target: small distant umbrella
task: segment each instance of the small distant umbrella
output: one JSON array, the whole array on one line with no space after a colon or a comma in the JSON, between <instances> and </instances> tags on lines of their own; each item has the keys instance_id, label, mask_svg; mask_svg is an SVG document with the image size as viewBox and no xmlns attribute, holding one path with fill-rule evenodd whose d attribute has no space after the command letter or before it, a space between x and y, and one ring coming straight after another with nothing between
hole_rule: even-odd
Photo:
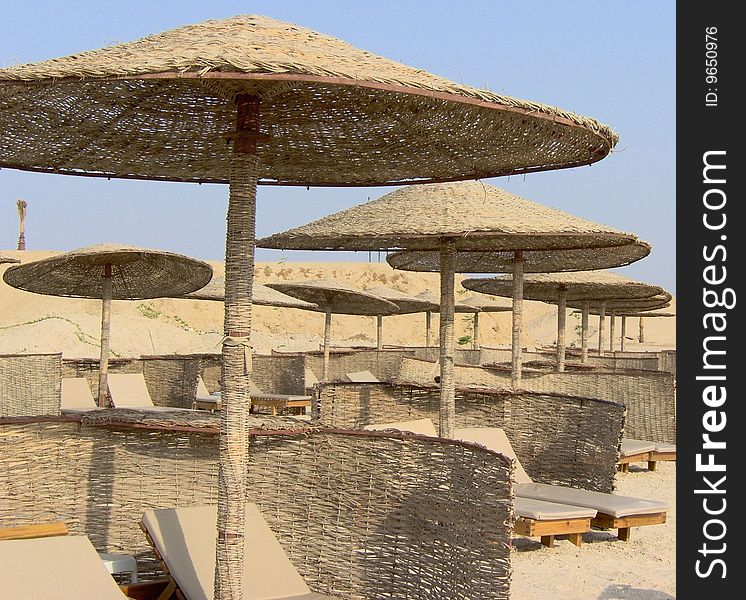
<instances>
[{"instance_id":1,"label":"small distant umbrella","mask_svg":"<svg viewBox=\"0 0 746 600\"><path fill-rule=\"evenodd\" d=\"M20 260L16 258L5 255L0 254L0 264L11 263L20 263Z\"/></svg>"},{"instance_id":2,"label":"small distant umbrella","mask_svg":"<svg viewBox=\"0 0 746 600\"><path fill-rule=\"evenodd\" d=\"M582 331L581 356L582 363L587 361L587 343L588 315L592 312L599 316L599 352L603 354L603 338L605 327L605 318L607 310L615 316L618 311L631 310L646 311L665 308L671 303L672 295L664 289L662 292L648 298L630 298L588 299L582 302L568 301L568 307L582 309L581 329ZM622 325L626 328L626 320L622 319ZM613 330L610 336L613 341ZM613 316L610 323L614 323Z\"/></svg>"},{"instance_id":3,"label":"small distant umbrella","mask_svg":"<svg viewBox=\"0 0 746 600\"><path fill-rule=\"evenodd\" d=\"M630 307L628 302L624 302L628 307L615 308L615 315L621 318L620 346L620 350L624 351L626 335L626 321L627 317L638 317L639 321L639 335L638 339L640 343L644 342L644 333L643 318L647 317L660 318L666 318L675 317L676 313L650 309L646 310L642 302L638 303L637 307ZM668 302L662 305L652 302L648 302L648 306L656 304L656 308L663 308L668 306ZM600 314L600 309L590 308L591 314ZM661 295L661 299L667 297L671 299L670 294L666 293ZM619 307L619 301L614 305Z\"/></svg>"},{"instance_id":4,"label":"small distant umbrella","mask_svg":"<svg viewBox=\"0 0 746 600\"><path fill-rule=\"evenodd\" d=\"M487 296L480 297L477 296L463 300L459 303L463 306L474 308L473 323L473 336L472 345L473 349L479 349L479 317L481 312L507 312L512 311L512 305L509 301L505 301L501 299L493 299Z\"/></svg>"},{"instance_id":5,"label":"small distant umbrella","mask_svg":"<svg viewBox=\"0 0 746 600\"><path fill-rule=\"evenodd\" d=\"M102 299L101 345L99 375L98 406L104 406L107 390L111 300L124 300L147 299L182 295L204 286L212 277L212 269L208 263L175 253L114 244L101 244L10 267L2 277L8 285L30 292L47 295L80 298Z\"/></svg>"},{"instance_id":6,"label":"small distant umbrella","mask_svg":"<svg viewBox=\"0 0 746 600\"><path fill-rule=\"evenodd\" d=\"M566 310L568 301L586 300L590 298L603 302L607 298L648 298L664 291L661 287L636 281L605 271L584 271L567 273L538 273L526 275L523 282L523 295L525 299L554 303L558 304L557 371L563 371L565 360L565 328ZM463 287L478 292L507 297L513 294L513 279L509 276L499 276L492 278L480 278L468 279L462 282Z\"/></svg>"},{"instance_id":7,"label":"small distant umbrella","mask_svg":"<svg viewBox=\"0 0 746 600\"><path fill-rule=\"evenodd\" d=\"M311 310L319 308L315 304L307 302L282 293L265 285L254 283L252 293L252 303L258 305L288 308L294 308ZM217 301L223 302L225 297L225 277L214 277L205 287L180 297L182 298Z\"/></svg>"},{"instance_id":8,"label":"small distant umbrella","mask_svg":"<svg viewBox=\"0 0 746 600\"><path fill-rule=\"evenodd\" d=\"M431 347L432 327L432 312L440 312L440 300L439 296L430 290L424 290L416 295L417 298L424 300L432 304L435 308L426 311L426 347ZM454 308L454 313L472 313L476 315L477 311L473 307L460 303L455 303Z\"/></svg>"},{"instance_id":9,"label":"small distant umbrella","mask_svg":"<svg viewBox=\"0 0 746 600\"><path fill-rule=\"evenodd\" d=\"M396 304L370 293L352 288L343 283L332 280L312 280L293 282L270 283L266 286L283 293L316 305L315 311L325 313L325 326L323 352L324 356L322 380L328 380L329 368L329 360L332 314L364 315L375 316L398 313L398 308Z\"/></svg>"},{"instance_id":10,"label":"small distant umbrella","mask_svg":"<svg viewBox=\"0 0 746 600\"><path fill-rule=\"evenodd\" d=\"M555 250L617 247L635 243L638 237L527 200L479 181L465 181L457 183L439 183L403 187L380 198L258 241L258 247L281 249L326 250L382 250L399 249L431 251L436 256L440 275L440 436L452 437L455 420L454 321L455 266L459 252L513 252L512 269L518 282L523 272L524 252L550 253ZM518 284L513 312L514 353L520 351L521 298ZM520 369L513 368L513 388L519 385ZM514 354L514 367L520 361L519 354Z\"/></svg>"},{"instance_id":11,"label":"small distant umbrella","mask_svg":"<svg viewBox=\"0 0 746 600\"><path fill-rule=\"evenodd\" d=\"M410 314L422 312L428 313L439 308L436 303L383 286L377 286L366 291L396 304L398 308L398 314ZM381 350L383 346L383 315L377 315L377 349Z\"/></svg>"}]
</instances>

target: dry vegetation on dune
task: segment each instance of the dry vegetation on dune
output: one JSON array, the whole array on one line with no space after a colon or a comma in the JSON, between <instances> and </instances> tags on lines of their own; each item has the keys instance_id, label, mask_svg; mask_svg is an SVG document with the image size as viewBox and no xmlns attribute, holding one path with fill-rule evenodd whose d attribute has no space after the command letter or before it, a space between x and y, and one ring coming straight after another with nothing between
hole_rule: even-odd
<instances>
[{"instance_id":1,"label":"dry vegetation on dune","mask_svg":"<svg viewBox=\"0 0 746 600\"><path fill-rule=\"evenodd\" d=\"M157 299L140 301L114 301L112 307L111 356L203 352L219 352L223 319L223 308L220 302L200 300ZM99 352L100 301L43 296L19 291L2 283L0 287L0 353L35 352L61 352L68 357L97 357ZM438 274L395 271L387 263L319 262L298 263L276 262L256 264L256 281L260 283L333 278L361 289L385 286L404 292L416 294L426 289L438 290ZM256 352L267 353L272 349L291 351L318 349L323 337L323 314L295 309L255 306L252 320L252 340ZM524 311L526 327L524 341L529 346L551 343L556 339L556 309L552 305L526 301ZM375 317L336 315L333 321L332 340L337 345L375 345L376 330ZM389 316L384 319L384 343L394 345L424 345L425 318L423 314ZM508 313L485 313L480 316L480 342L487 347L510 343L510 317ZM646 348L675 347L675 319L648 319L645 324ZM456 314L456 337L467 339L473 334L471 315ZM2 251L25 262L49 256L52 252L30 251ZM575 329L581 321L572 314L568 319L568 342L578 341ZM637 319L628 319L627 338L637 336ZM223 263L210 260L216 275L223 274ZM475 295L462 288L456 299L463 300ZM627 339L627 349L641 348L635 340ZM433 328L437 333L437 315L433 316ZM591 317L591 326L595 329L596 319ZM8 266L0 264L0 273Z\"/></svg>"}]
</instances>

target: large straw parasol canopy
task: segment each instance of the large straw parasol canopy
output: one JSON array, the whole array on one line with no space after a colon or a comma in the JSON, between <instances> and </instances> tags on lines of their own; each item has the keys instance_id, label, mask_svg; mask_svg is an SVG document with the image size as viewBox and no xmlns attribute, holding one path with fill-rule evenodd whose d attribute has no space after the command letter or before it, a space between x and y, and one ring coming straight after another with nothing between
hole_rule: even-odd
<instances>
[{"instance_id":1,"label":"large straw parasol canopy","mask_svg":"<svg viewBox=\"0 0 746 600\"><path fill-rule=\"evenodd\" d=\"M310 309L314 309L319 308L315 304L304 301L282 293L265 285L254 283L252 291L252 303L258 305L287 308ZM221 276L215 277L204 287L200 289L182 296L182 298L204 300L218 301L223 302L225 299L225 278Z\"/></svg>"},{"instance_id":2,"label":"large straw parasol canopy","mask_svg":"<svg viewBox=\"0 0 746 600\"><path fill-rule=\"evenodd\" d=\"M588 303L590 307L591 312L599 313L601 310L600 306L603 304L605 309L621 311L632 310L646 311L665 308L669 306L672 300L672 296L668 291L664 291L653 296L642 298L621 298L599 299L588 299L584 301L568 301L568 307L575 308L582 308L584 304Z\"/></svg>"},{"instance_id":3,"label":"large straw parasol canopy","mask_svg":"<svg viewBox=\"0 0 746 600\"><path fill-rule=\"evenodd\" d=\"M39 260L12 266L5 271L3 278L7 284L22 290L39 294L67 297L102 299L101 349L99 367L98 406L103 407L106 402L110 327L111 300L126 300L145 299L183 295L204 286L212 277L212 268L208 263L175 253L116 244L98 244Z\"/></svg>"},{"instance_id":4,"label":"large straw parasol canopy","mask_svg":"<svg viewBox=\"0 0 746 600\"><path fill-rule=\"evenodd\" d=\"M283 293L317 305L316 311L325 313L325 326L323 350L324 354L322 379L326 381L329 376L329 359L331 335L332 314L364 315L380 317L398 313L398 306L394 303L371 293L355 289L343 283L333 280L314 280L310 281L271 283L266 285Z\"/></svg>"},{"instance_id":5,"label":"large straw parasol canopy","mask_svg":"<svg viewBox=\"0 0 746 600\"><path fill-rule=\"evenodd\" d=\"M635 235L617 230L541 205L479 181L467 181L403 187L371 202L351 208L258 241L260 247L280 249L327 250L380 250L401 249L439 252L437 265L441 276L440 320L441 400L440 435L451 437L455 417L455 379L453 375L454 345L453 322L454 300L454 274L459 252L513 252L511 270L522 273L523 251L585 250L597 256L605 256L605 249L634 245L639 241ZM514 338L520 338L520 298L514 304ZM514 356L513 387L520 383L519 356ZM516 339L515 348L521 346Z\"/></svg>"},{"instance_id":6,"label":"large straw parasol canopy","mask_svg":"<svg viewBox=\"0 0 746 600\"><path fill-rule=\"evenodd\" d=\"M581 166L603 159L617 143L617 134L597 121L556 108L462 85L358 49L332 37L265 17L243 15L176 28L135 41L50 60L0 69L0 167L61 174L180 181L229 183L226 249L226 309L223 363L215 599L240 598L243 581L243 539L248 453L249 372L246 359L250 332L257 183L297 185L379 185L469 179Z\"/></svg>"},{"instance_id":7,"label":"large straw parasol canopy","mask_svg":"<svg viewBox=\"0 0 746 600\"><path fill-rule=\"evenodd\" d=\"M480 90L363 51L333 37L263 16L244 15L188 25L131 42L41 62L0 69L0 166L48 172L187 181L228 182L229 165L224 136L235 128L235 112L231 108L236 95L249 94L262 98L262 133L269 135L257 149L259 182L298 185L379 184L486 177L591 164L606 156L618 140L615 133L597 121L556 108Z\"/></svg>"},{"instance_id":8,"label":"large straw parasol canopy","mask_svg":"<svg viewBox=\"0 0 746 600\"><path fill-rule=\"evenodd\" d=\"M425 290L419 293L414 297L424 300L433 304L434 308L428 310L428 312L440 312L440 299L438 295L431 290ZM454 312L459 313L475 313L482 309L480 309L472 304L465 301L461 301L454 304Z\"/></svg>"}]
</instances>

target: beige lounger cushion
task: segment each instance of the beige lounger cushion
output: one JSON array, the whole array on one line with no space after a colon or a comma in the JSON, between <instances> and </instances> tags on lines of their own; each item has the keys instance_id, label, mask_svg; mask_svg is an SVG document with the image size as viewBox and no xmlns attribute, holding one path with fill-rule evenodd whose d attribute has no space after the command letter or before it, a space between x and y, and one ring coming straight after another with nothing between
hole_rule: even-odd
<instances>
[{"instance_id":1,"label":"beige lounger cushion","mask_svg":"<svg viewBox=\"0 0 746 600\"><path fill-rule=\"evenodd\" d=\"M364 427L365 430L396 430L434 437L438 437L438 433L431 419L426 418L417 420L393 422L382 424L372 424Z\"/></svg>"},{"instance_id":2,"label":"beige lounger cushion","mask_svg":"<svg viewBox=\"0 0 746 600\"><path fill-rule=\"evenodd\" d=\"M618 518L632 515L651 514L665 512L670 508L663 502L579 489L563 486L534 483L517 484L515 492L517 496L568 504L595 509L599 512Z\"/></svg>"},{"instance_id":3,"label":"beige lounger cushion","mask_svg":"<svg viewBox=\"0 0 746 600\"><path fill-rule=\"evenodd\" d=\"M360 371L358 372L351 372L345 374L345 380L349 382L362 383L380 383L379 379L369 371Z\"/></svg>"},{"instance_id":4,"label":"beige lounger cushion","mask_svg":"<svg viewBox=\"0 0 746 600\"><path fill-rule=\"evenodd\" d=\"M621 445L621 455L622 457L650 452L655 450L655 442L628 438L623 438Z\"/></svg>"},{"instance_id":5,"label":"beige lounger cushion","mask_svg":"<svg viewBox=\"0 0 746 600\"><path fill-rule=\"evenodd\" d=\"M521 497L516 497L514 503L514 510L519 517L537 520L554 520L584 518L592 518L596 517L597 513L595 509Z\"/></svg>"},{"instance_id":6,"label":"beige lounger cushion","mask_svg":"<svg viewBox=\"0 0 746 600\"><path fill-rule=\"evenodd\" d=\"M126 600L125 596L107 570L87 536L57 536L42 538L0 541L0 597L15 600L33 600L59 598L74 598L78 600Z\"/></svg>"},{"instance_id":7,"label":"beige lounger cushion","mask_svg":"<svg viewBox=\"0 0 746 600\"><path fill-rule=\"evenodd\" d=\"M515 468L514 479L516 483L529 483L532 481L530 477L522 466L515 453L510 442L502 428L488 427L482 428L456 428L454 431L454 438L482 445L491 450L507 456L515 461Z\"/></svg>"},{"instance_id":8,"label":"beige lounger cushion","mask_svg":"<svg viewBox=\"0 0 746 600\"><path fill-rule=\"evenodd\" d=\"M154 407L152 400L142 373L129 373L125 374L119 373L108 374L108 383L109 391L112 403L116 408L150 408Z\"/></svg>"},{"instance_id":9,"label":"beige lounger cushion","mask_svg":"<svg viewBox=\"0 0 746 600\"><path fill-rule=\"evenodd\" d=\"M72 409L77 409L92 410L98 408L86 378L82 377L77 377L73 378L63 378L61 392L61 410Z\"/></svg>"},{"instance_id":10,"label":"beige lounger cushion","mask_svg":"<svg viewBox=\"0 0 746 600\"><path fill-rule=\"evenodd\" d=\"M676 453L676 444L656 443L655 446L655 452L664 453Z\"/></svg>"},{"instance_id":11,"label":"beige lounger cushion","mask_svg":"<svg viewBox=\"0 0 746 600\"><path fill-rule=\"evenodd\" d=\"M147 510L142 517L142 521L170 572L188 600L213 600L217 511L215 505L189 508ZM263 518L256 504L248 504L246 510L246 535L243 596L245 600L299 599L328 598L311 591L295 568Z\"/></svg>"}]
</instances>

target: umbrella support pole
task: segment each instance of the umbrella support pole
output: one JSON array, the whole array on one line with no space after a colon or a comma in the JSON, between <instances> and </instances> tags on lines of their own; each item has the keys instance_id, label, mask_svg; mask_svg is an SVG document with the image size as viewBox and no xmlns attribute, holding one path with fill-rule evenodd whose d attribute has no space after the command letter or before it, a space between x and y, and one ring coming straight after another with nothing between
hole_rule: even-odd
<instances>
[{"instance_id":1,"label":"umbrella support pole","mask_svg":"<svg viewBox=\"0 0 746 600\"><path fill-rule=\"evenodd\" d=\"M511 372L511 386L513 390L520 389L521 384L522 340L522 321L523 299L523 275L524 271L523 256L522 251L516 251L513 262L513 285L512 308L512 349Z\"/></svg>"},{"instance_id":2,"label":"umbrella support pole","mask_svg":"<svg viewBox=\"0 0 746 600\"><path fill-rule=\"evenodd\" d=\"M478 351L479 347L479 313L475 312L473 316L473 339L472 348Z\"/></svg>"},{"instance_id":3,"label":"umbrella support pole","mask_svg":"<svg viewBox=\"0 0 746 600\"><path fill-rule=\"evenodd\" d=\"M588 358L588 336L589 318L590 304L588 301L584 301L582 305L581 324L581 363L586 365Z\"/></svg>"},{"instance_id":4,"label":"umbrella support pole","mask_svg":"<svg viewBox=\"0 0 746 600\"><path fill-rule=\"evenodd\" d=\"M560 290L558 297L558 321L557 344L557 363L556 368L558 372L564 372L565 368L565 353L566 339L566 314L567 290Z\"/></svg>"},{"instance_id":5,"label":"umbrella support pole","mask_svg":"<svg viewBox=\"0 0 746 600\"><path fill-rule=\"evenodd\" d=\"M644 330L644 323L643 318L641 315L639 318L639 328L638 339L639 343L644 343L645 339Z\"/></svg>"},{"instance_id":6,"label":"umbrella support pole","mask_svg":"<svg viewBox=\"0 0 746 600\"><path fill-rule=\"evenodd\" d=\"M426 315L426 347L431 347L431 340L432 318L432 312L427 310Z\"/></svg>"},{"instance_id":7,"label":"umbrella support pole","mask_svg":"<svg viewBox=\"0 0 746 600\"><path fill-rule=\"evenodd\" d=\"M610 316L610 326L609 347L609 351L613 356L614 348L615 329L616 321L616 310L612 308Z\"/></svg>"},{"instance_id":8,"label":"umbrella support pole","mask_svg":"<svg viewBox=\"0 0 746 600\"><path fill-rule=\"evenodd\" d=\"M323 348L323 362L322 381L328 381L329 375L330 349L331 341L332 311L330 307L327 307L325 313L324 339Z\"/></svg>"},{"instance_id":9,"label":"umbrella support pole","mask_svg":"<svg viewBox=\"0 0 746 600\"><path fill-rule=\"evenodd\" d=\"M251 350L250 341L255 239L256 191L259 163L256 148L259 139L260 105L258 97L241 94L235 98L236 114L236 131L227 137L233 142L230 159L229 198L227 215L224 338L222 348L222 408L220 415L219 459L217 501L218 506L214 600L234 600L242 597L244 550L244 526L249 434Z\"/></svg>"},{"instance_id":10,"label":"umbrella support pole","mask_svg":"<svg viewBox=\"0 0 746 600\"><path fill-rule=\"evenodd\" d=\"M599 356L604 356L604 345L605 341L604 337L605 331L606 304L607 303L602 302L600 306L599 317L599 329L598 350Z\"/></svg>"},{"instance_id":11,"label":"umbrella support pole","mask_svg":"<svg viewBox=\"0 0 746 600\"><path fill-rule=\"evenodd\" d=\"M104 268L104 274L102 278L102 309L101 332L101 342L99 368L98 400L97 405L101 407L107 407L108 385L108 360L110 341L110 322L112 291L112 268L111 264L106 264Z\"/></svg>"},{"instance_id":12,"label":"umbrella support pole","mask_svg":"<svg viewBox=\"0 0 746 600\"><path fill-rule=\"evenodd\" d=\"M455 379L454 358L455 350L454 327L455 297L455 259L456 255L455 242L449 239L445 241L440 251L440 322L439 326L440 338L440 395L439 436L445 438L452 438L454 434L455 422Z\"/></svg>"},{"instance_id":13,"label":"umbrella support pole","mask_svg":"<svg viewBox=\"0 0 746 600\"><path fill-rule=\"evenodd\" d=\"M626 316L622 315L621 317L621 321L620 344L620 351L624 351L625 347L626 325Z\"/></svg>"},{"instance_id":14,"label":"umbrella support pole","mask_svg":"<svg viewBox=\"0 0 746 600\"><path fill-rule=\"evenodd\" d=\"M380 314L377 317L377 350L379 351L383 349L383 318Z\"/></svg>"}]
</instances>

